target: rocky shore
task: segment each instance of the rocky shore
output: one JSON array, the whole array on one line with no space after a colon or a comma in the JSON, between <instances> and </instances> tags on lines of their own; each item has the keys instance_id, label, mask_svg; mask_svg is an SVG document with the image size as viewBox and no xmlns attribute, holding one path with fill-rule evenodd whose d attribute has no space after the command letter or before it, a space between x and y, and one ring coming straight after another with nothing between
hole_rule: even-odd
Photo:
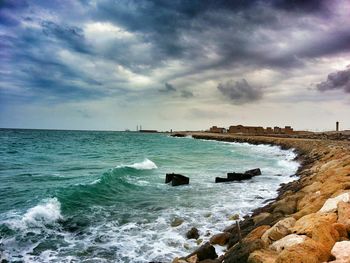
<instances>
[{"instance_id":1,"label":"rocky shore","mask_svg":"<svg viewBox=\"0 0 350 263\"><path fill-rule=\"evenodd\" d=\"M233 135L225 134L191 133L194 138L199 139L215 140L237 142L246 142L252 144L264 144L277 145L284 149L294 149L298 155L298 160L301 165L297 173L299 179L290 183L281 185L278 197L264 207L256 209L251 216L247 216L239 223L240 231L235 224L225 229L222 233L211 237L210 241L186 257L174 259L174 263L196 262L207 263L241 263L245 262L254 263L312 263L321 262L350 263L350 144L348 140L293 138ZM214 245L226 246L225 253L217 256Z\"/></svg>"}]
</instances>

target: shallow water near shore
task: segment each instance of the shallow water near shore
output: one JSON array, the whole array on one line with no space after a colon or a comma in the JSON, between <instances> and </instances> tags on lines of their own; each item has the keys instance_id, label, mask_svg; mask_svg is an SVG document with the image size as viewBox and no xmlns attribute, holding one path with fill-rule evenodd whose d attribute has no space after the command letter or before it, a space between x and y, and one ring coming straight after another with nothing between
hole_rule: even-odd
<instances>
[{"instance_id":1,"label":"shallow water near shore","mask_svg":"<svg viewBox=\"0 0 350 263\"><path fill-rule=\"evenodd\" d=\"M0 150L1 154L0 181L0 254L4 259L21 262L140 262L157 261L168 262L176 256L189 254L197 245L195 241L186 239L185 233L193 226L198 228L202 239L207 240L206 234L219 232L232 223L227 219L234 214L246 215L263 204L265 200L276 197L279 184L294 180L293 176L299 165L294 160L295 154L275 146L256 145L211 141L195 140L191 138L173 138L163 134L145 134L129 132L65 131L26 130L0 130ZM261 167L262 174L248 181L231 183L214 184L215 176L225 176L227 172L238 172ZM190 185L186 186L174 187L164 184L165 174L169 172L180 173L190 177ZM179 227L171 227L171 223L176 217L185 220Z\"/></svg>"}]
</instances>

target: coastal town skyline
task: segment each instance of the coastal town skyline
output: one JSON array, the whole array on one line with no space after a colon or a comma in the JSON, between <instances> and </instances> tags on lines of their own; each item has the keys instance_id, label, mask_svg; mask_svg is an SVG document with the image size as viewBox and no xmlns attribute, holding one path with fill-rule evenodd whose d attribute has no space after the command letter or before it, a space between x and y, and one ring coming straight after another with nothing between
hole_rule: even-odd
<instances>
[{"instance_id":1,"label":"coastal town skyline","mask_svg":"<svg viewBox=\"0 0 350 263\"><path fill-rule=\"evenodd\" d=\"M335 129L335 122L340 121L340 130L350 130L350 15L350 2L345 0L319 1L256 0L252 1L155 1L114 1L110 0L92 1L44 1L6 0L0 2L0 128L29 128L95 130L133 130L141 123L144 129L169 130L203 130L214 125L222 128L240 124L248 126L280 127L291 126L297 130L327 131Z\"/></svg>"}]
</instances>

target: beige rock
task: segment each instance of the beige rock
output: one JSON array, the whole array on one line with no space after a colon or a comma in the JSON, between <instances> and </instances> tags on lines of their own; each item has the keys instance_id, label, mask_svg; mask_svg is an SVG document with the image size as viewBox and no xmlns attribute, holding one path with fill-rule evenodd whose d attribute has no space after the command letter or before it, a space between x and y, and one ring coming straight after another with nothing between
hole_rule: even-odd
<instances>
[{"instance_id":1,"label":"beige rock","mask_svg":"<svg viewBox=\"0 0 350 263\"><path fill-rule=\"evenodd\" d=\"M252 231L245 237L243 241L246 242L251 242L261 238L264 233L269 229L270 229L270 226L266 225L263 225L256 228Z\"/></svg>"},{"instance_id":2,"label":"beige rock","mask_svg":"<svg viewBox=\"0 0 350 263\"><path fill-rule=\"evenodd\" d=\"M257 250L253 252L250 254L247 262L250 263L275 263L276 259L278 255L276 251L265 249L260 249L262 250Z\"/></svg>"},{"instance_id":3,"label":"beige rock","mask_svg":"<svg viewBox=\"0 0 350 263\"><path fill-rule=\"evenodd\" d=\"M342 241L340 242L336 242L334 246L331 251L331 254L335 257L337 262L350 262L350 241Z\"/></svg>"},{"instance_id":4,"label":"beige rock","mask_svg":"<svg viewBox=\"0 0 350 263\"><path fill-rule=\"evenodd\" d=\"M346 228L349 233L350 231L350 203L347 203L342 201L338 203L338 222L345 225Z\"/></svg>"},{"instance_id":5,"label":"beige rock","mask_svg":"<svg viewBox=\"0 0 350 263\"><path fill-rule=\"evenodd\" d=\"M282 251L278 256L275 263L317 263L327 261L330 255L330 253L319 243L311 239L307 239L305 242L294 245Z\"/></svg>"},{"instance_id":6,"label":"beige rock","mask_svg":"<svg viewBox=\"0 0 350 263\"><path fill-rule=\"evenodd\" d=\"M275 242L270 246L270 250L271 249L278 252L279 253L283 250L292 246L296 244L302 243L308 238L306 235L302 235L290 234Z\"/></svg>"},{"instance_id":7,"label":"beige rock","mask_svg":"<svg viewBox=\"0 0 350 263\"><path fill-rule=\"evenodd\" d=\"M343 193L333 198L329 198L324 204L322 208L321 208L319 212L324 213L328 213L337 211L337 207L338 203L342 201L345 202L350 202L350 194L348 193Z\"/></svg>"},{"instance_id":8,"label":"beige rock","mask_svg":"<svg viewBox=\"0 0 350 263\"><path fill-rule=\"evenodd\" d=\"M313 229L319 225L324 223L331 224L336 223L337 219L337 214L333 213L326 213L322 214L316 213L311 213L313 214L306 215L301 218L297 220L293 228L292 227L292 232L296 234L305 234L310 237L312 237L312 233Z\"/></svg>"},{"instance_id":9,"label":"beige rock","mask_svg":"<svg viewBox=\"0 0 350 263\"><path fill-rule=\"evenodd\" d=\"M316 225L312 232L312 239L320 243L329 251L331 250L335 243L339 238L339 233L334 229L333 224L331 225L327 223L321 223Z\"/></svg>"},{"instance_id":10,"label":"beige rock","mask_svg":"<svg viewBox=\"0 0 350 263\"><path fill-rule=\"evenodd\" d=\"M279 221L273 226L264 233L261 238L266 244L270 244L273 242L282 238L290 233L291 233L291 229L294 225L296 221L294 218L290 217Z\"/></svg>"}]
</instances>

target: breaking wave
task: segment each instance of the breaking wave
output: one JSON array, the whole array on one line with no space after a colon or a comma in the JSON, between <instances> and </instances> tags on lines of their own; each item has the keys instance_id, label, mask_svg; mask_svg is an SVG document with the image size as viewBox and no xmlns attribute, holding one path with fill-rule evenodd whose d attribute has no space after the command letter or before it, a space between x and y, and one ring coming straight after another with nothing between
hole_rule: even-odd
<instances>
[{"instance_id":1,"label":"breaking wave","mask_svg":"<svg viewBox=\"0 0 350 263\"><path fill-rule=\"evenodd\" d=\"M132 164L133 165L120 165L115 168L125 168L123 167L133 168L139 170L147 170L156 169L158 168L156 164L150 160L146 158L144 161Z\"/></svg>"}]
</instances>

